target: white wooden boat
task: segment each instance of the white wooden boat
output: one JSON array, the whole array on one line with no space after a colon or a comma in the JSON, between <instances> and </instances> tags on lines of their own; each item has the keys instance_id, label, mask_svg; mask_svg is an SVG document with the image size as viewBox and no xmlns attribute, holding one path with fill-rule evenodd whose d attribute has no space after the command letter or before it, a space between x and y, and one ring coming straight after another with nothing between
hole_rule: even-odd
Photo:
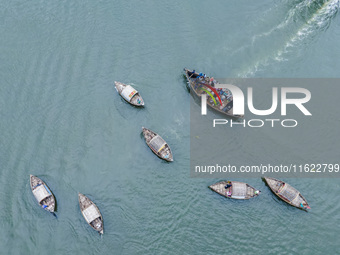
<instances>
[{"instance_id":1,"label":"white wooden boat","mask_svg":"<svg viewBox=\"0 0 340 255\"><path fill-rule=\"evenodd\" d=\"M84 195L80 193L78 193L79 206L83 216L88 224L95 230L102 234L104 233L103 222L103 218L98 208L89 198Z\"/></svg>"},{"instance_id":2,"label":"white wooden boat","mask_svg":"<svg viewBox=\"0 0 340 255\"><path fill-rule=\"evenodd\" d=\"M141 96L138 91L134 89L131 85L127 85L120 82L115 81L115 87L120 96L129 103L135 106L144 106L144 102Z\"/></svg>"},{"instance_id":3,"label":"white wooden boat","mask_svg":"<svg viewBox=\"0 0 340 255\"><path fill-rule=\"evenodd\" d=\"M248 184L246 183L235 181L222 181L209 186L210 189L223 196L228 198L237 199L250 199L250 198L258 196L260 193L260 191L254 188Z\"/></svg>"},{"instance_id":4,"label":"white wooden boat","mask_svg":"<svg viewBox=\"0 0 340 255\"><path fill-rule=\"evenodd\" d=\"M160 158L170 162L173 161L173 155L171 150L170 147L161 136L149 129L142 127L143 134L146 142L150 149Z\"/></svg>"},{"instance_id":5,"label":"white wooden boat","mask_svg":"<svg viewBox=\"0 0 340 255\"><path fill-rule=\"evenodd\" d=\"M297 208L305 210L310 209L310 208L306 200L300 193L300 192L287 183L277 179L269 177L263 177L264 180L274 194L287 203Z\"/></svg>"},{"instance_id":6,"label":"white wooden boat","mask_svg":"<svg viewBox=\"0 0 340 255\"><path fill-rule=\"evenodd\" d=\"M40 206L44 209L49 212L54 213L56 203L55 198L53 194L45 182L44 182L39 178L35 176L31 175L30 176L30 184L31 190L33 194Z\"/></svg>"}]
</instances>

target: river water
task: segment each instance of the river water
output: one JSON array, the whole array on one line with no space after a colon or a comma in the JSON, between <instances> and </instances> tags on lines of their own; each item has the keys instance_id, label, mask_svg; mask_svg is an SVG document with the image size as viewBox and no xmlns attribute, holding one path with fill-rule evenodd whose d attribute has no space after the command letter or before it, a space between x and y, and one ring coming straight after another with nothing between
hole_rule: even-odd
<instances>
[{"instance_id":1,"label":"river water","mask_svg":"<svg viewBox=\"0 0 340 255\"><path fill-rule=\"evenodd\" d=\"M339 254L339 179L289 179L289 183L300 190L313 208L308 213L289 206L276 198L259 178L242 179L262 191L261 196L249 201L235 201L226 199L209 190L208 186L221 179L190 178L190 97L183 76L183 67L195 68L215 77L338 78L340 67L340 35L339 0L319 1L305 0L213 1L86 1L82 0L68 1L0 1L0 134L0 254L301 254ZM37 175L47 183L56 196L58 205L57 218L38 207L29 187L29 174ZM102 238L86 224L79 210L77 192L88 195L98 206L104 218L104 234ZM170 145L174 154L174 162L166 163L157 158L147 147L141 135L141 126L152 129L160 134ZM132 84L141 92L146 104L144 110L131 107L118 96L112 84L115 80ZM278 137L272 149L287 143ZM339 121L332 129L339 130Z\"/></svg>"}]
</instances>

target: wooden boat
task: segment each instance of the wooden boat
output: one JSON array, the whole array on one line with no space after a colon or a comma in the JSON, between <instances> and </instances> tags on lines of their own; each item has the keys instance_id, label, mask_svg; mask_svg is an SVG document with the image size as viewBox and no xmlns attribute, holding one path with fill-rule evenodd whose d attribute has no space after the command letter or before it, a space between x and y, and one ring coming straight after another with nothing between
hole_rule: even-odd
<instances>
[{"instance_id":1,"label":"wooden boat","mask_svg":"<svg viewBox=\"0 0 340 255\"><path fill-rule=\"evenodd\" d=\"M306 200L300 193L300 192L288 184L282 181L269 177L263 177L264 180L274 194L287 203L295 207L306 210L310 208Z\"/></svg>"},{"instance_id":2,"label":"wooden boat","mask_svg":"<svg viewBox=\"0 0 340 255\"><path fill-rule=\"evenodd\" d=\"M146 142L150 149L160 158L170 162L173 161L173 156L171 150L169 146L164 140L161 136L154 132L149 129L142 127L143 134Z\"/></svg>"},{"instance_id":3,"label":"wooden boat","mask_svg":"<svg viewBox=\"0 0 340 255\"><path fill-rule=\"evenodd\" d=\"M103 234L104 233L103 228L103 218L98 208L89 198L84 195L80 193L78 193L79 206L83 216L88 224L95 230L101 234Z\"/></svg>"},{"instance_id":4,"label":"wooden boat","mask_svg":"<svg viewBox=\"0 0 340 255\"><path fill-rule=\"evenodd\" d=\"M207 106L220 113L227 116L237 118L243 117L243 115L233 115L233 96L230 90L226 89L218 89L220 88L215 89L216 86L218 86L218 82L214 78L206 77L197 72L188 70L189 69L184 68L186 78L190 87L190 91L193 96L197 98L201 98L202 94L208 94L207 99Z\"/></svg>"},{"instance_id":5,"label":"wooden boat","mask_svg":"<svg viewBox=\"0 0 340 255\"><path fill-rule=\"evenodd\" d=\"M129 103L135 106L144 106L144 102L141 96L138 91L134 89L131 85L127 85L120 82L115 81L115 87L120 96Z\"/></svg>"},{"instance_id":6,"label":"wooden boat","mask_svg":"<svg viewBox=\"0 0 340 255\"><path fill-rule=\"evenodd\" d=\"M249 199L253 197L255 197L259 195L261 191L257 190L248 184L246 183L235 181L222 181L209 186L210 189L223 196L228 198L237 199Z\"/></svg>"},{"instance_id":7,"label":"wooden boat","mask_svg":"<svg viewBox=\"0 0 340 255\"><path fill-rule=\"evenodd\" d=\"M39 178L35 176L31 175L30 176L30 184L31 190L34 196L42 208L49 212L54 213L56 203L55 198L53 194L47 185Z\"/></svg>"}]
</instances>

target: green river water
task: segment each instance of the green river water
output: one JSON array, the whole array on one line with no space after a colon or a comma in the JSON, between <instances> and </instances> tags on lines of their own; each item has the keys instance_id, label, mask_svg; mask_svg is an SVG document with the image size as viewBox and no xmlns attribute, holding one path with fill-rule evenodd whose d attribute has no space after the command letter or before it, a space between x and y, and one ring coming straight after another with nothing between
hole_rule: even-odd
<instances>
[{"instance_id":1,"label":"green river water","mask_svg":"<svg viewBox=\"0 0 340 255\"><path fill-rule=\"evenodd\" d=\"M183 67L194 68L215 77L338 78L340 67L340 35L339 0L319 1L306 0L210 1L158 1L154 0L132 1L81 0L41 1L0 1L0 254L340 254L339 237L340 218L339 179L288 179L290 184L300 190L313 208L308 213L289 206L276 198L259 178L242 179L263 191L260 197L247 201L228 200L209 190L208 186L221 179L190 178L190 98L183 76ZM47 183L56 196L58 205L57 218L39 208L29 188L29 174L37 175ZM97 204L104 218L104 234L102 238L86 224L79 210L77 192L85 193ZM157 132L169 143L174 154L174 163L163 162L148 149L141 135L142 125ZM132 84L141 92L146 104L144 109L133 108L121 99L114 89L114 80ZM278 136L272 150L286 142ZM331 130L340 130L338 120ZM241 150L235 157L245 157ZM339 117L340 107L334 109Z\"/></svg>"}]
</instances>

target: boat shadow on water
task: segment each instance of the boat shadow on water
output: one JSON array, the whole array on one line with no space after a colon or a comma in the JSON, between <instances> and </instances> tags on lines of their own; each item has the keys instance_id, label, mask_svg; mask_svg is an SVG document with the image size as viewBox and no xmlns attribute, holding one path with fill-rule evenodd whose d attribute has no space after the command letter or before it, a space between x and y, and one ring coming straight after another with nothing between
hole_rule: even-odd
<instances>
[{"instance_id":1,"label":"boat shadow on water","mask_svg":"<svg viewBox=\"0 0 340 255\"><path fill-rule=\"evenodd\" d=\"M132 113L137 115L141 113L141 111L148 111L147 107L138 107L130 104L120 97L120 100L114 100L115 109L121 117L127 120L130 119ZM124 106L127 105L126 107Z\"/></svg>"}]
</instances>

